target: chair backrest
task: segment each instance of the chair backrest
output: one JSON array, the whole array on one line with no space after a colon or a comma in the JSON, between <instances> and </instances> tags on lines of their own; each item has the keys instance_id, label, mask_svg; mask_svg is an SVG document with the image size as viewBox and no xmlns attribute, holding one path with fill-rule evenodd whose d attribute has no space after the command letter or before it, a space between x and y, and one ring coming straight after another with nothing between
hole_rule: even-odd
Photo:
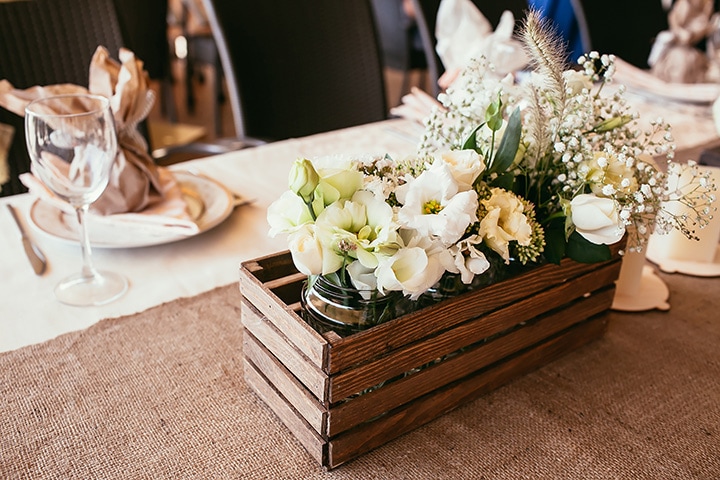
<instances>
[{"instance_id":1,"label":"chair backrest","mask_svg":"<svg viewBox=\"0 0 720 480\"><path fill-rule=\"evenodd\" d=\"M435 34L437 15L441 0L413 0L416 19L428 66L428 73L430 80L430 93L434 98L440 93L440 89L438 85L438 80L445 70L445 69L435 49L436 43L436 38Z\"/></svg>"},{"instance_id":2,"label":"chair backrest","mask_svg":"<svg viewBox=\"0 0 720 480\"><path fill-rule=\"evenodd\" d=\"M117 52L122 45L122 39L112 0L33 0L6 3L0 2L0 79L7 79L17 88L26 88L36 85L71 83L88 86L90 61L98 45L105 45L110 52ZM24 119L0 107L0 122L15 127L15 134L9 153L10 181L3 186L0 195L6 196L27 191L18 179L18 175L28 171L30 162L25 145Z\"/></svg>"},{"instance_id":3,"label":"chair backrest","mask_svg":"<svg viewBox=\"0 0 720 480\"><path fill-rule=\"evenodd\" d=\"M228 87L228 92L238 137L250 136L270 140L275 140L306 135L381 120L387 116L380 50L369 0L203 0L217 45Z\"/></svg>"},{"instance_id":4,"label":"chair backrest","mask_svg":"<svg viewBox=\"0 0 720 480\"><path fill-rule=\"evenodd\" d=\"M668 13L663 9L662 2L655 0L572 0L578 16L578 20L584 23L581 27L587 30L589 38L589 47L587 51L594 50L600 53L614 54L626 61L640 68L649 68L647 60L656 36L662 31L668 29Z\"/></svg>"},{"instance_id":5,"label":"chair backrest","mask_svg":"<svg viewBox=\"0 0 720 480\"><path fill-rule=\"evenodd\" d=\"M412 0L416 14L416 18L428 64L428 71L432 85L431 95L437 96L440 90L437 81L444 72L445 68L436 52L435 47L437 40L435 35L437 15L440 6L441 0ZM516 20L516 25L520 24L528 7L528 0L471 0L488 20L494 28L498 25L503 12L507 10L512 12Z\"/></svg>"},{"instance_id":6,"label":"chair backrest","mask_svg":"<svg viewBox=\"0 0 720 480\"><path fill-rule=\"evenodd\" d=\"M167 30L168 0L113 0L124 46L133 51L136 57L142 60L150 78L154 80L170 80L171 74L170 49Z\"/></svg>"}]
</instances>

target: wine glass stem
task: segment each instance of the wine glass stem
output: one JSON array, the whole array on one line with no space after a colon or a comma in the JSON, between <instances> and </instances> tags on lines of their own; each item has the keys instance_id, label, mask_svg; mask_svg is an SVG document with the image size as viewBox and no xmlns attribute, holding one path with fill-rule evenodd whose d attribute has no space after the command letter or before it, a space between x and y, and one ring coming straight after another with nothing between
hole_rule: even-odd
<instances>
[{"instance_id":1,"label":"wine glass stem","mask_svg":"<svg viewBox=\"0 0 720 480\"><path fill-rule=\"evenodd\" d=\"M95 276L96 272L92 260L91 249L88 231L87 232L85 216L88 210L89 206L86 204L75 208L76 212L80 236L80 242L83 260L82 272L82 276L86 278L91 278Z\"/></svg>"}]
</instances>

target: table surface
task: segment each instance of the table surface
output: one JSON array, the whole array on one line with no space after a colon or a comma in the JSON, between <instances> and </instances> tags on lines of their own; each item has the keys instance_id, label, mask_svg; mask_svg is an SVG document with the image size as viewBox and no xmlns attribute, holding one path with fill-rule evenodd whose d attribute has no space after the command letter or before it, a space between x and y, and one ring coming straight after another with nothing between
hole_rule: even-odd
<instances>
[{"instance_id":1,"label":"table surface","mask_svg":"<svg viewBox=\"0 0 720 480\"><path fill-rule=\"evenodd\" d=\"M266 209L287 187L287 174L292 163L299 155L308 157L335 154L365 154L388 153L395 157L413 154L422 131L421 126L408 120L394 119L382 122L296 139L179 164L172 168L192 170L218 180L230 189L256 201L251 205L237 208L226 221L208 232L170 244L128 249L94 249L93 254L97 268L119 272L130 279L129 292L119 300L101 307L74 307L61 304L54 298L53 289L59 280L79 269L81 260L79 247L59 241L31 228L31 233L49 260L48 272L39 277L34 274L24 254L18 231L3 203L11 203L19 208L25 220L33 199L29 194L0 198L0 279L0 351L6 351L45 341L61 334L86 328L102 319L132 314L183 297L190 297L237 281L239 265L242 261L286 249L285 239L267 237ZM658 103L639 96L631 98L641 113L641 124L661 116L672 123L674 140L680 150L719 139L708 105L700 106Z\"/></svg>"},{"instance_id":2,"label":"table surface","mask_svg":"<svg viewBox=\"0 0 720 480\"><path fill-rule=\"evenodd\" d=\"M323 471L243 380L243 334L239 318L238 268L241 261L287 248L283 239L267 237L266 209L286 188L288 168L296 157L344 153L389 153L397 157L414 152L420 128L406 120L393 120L279 143L178 165L220 180L231 189L257 200L253 206L239 208L220 226L193 238L154 247L96 251L96 265L128 275L132 286L123 299L103 307L74 308L56 302L52 289L60 278L79 269L80 248L32 231L51 262L47 274L36 277L24 255L17 230L2 203L15 203L24 215L34 199L27 194L0 200L0 351L0 372L0 478L314 478L369 480L384 478L546 478L559 479L658 478L691 479L720 478L720 407L720 375L717 279L661 274L670 289L671 312L610 313L604 338L489 393L331 472ZM673 123L676 143L687 159L709 142L719 142L708 106L666 105L636 99L645 123L661 115Z\"/></svg>"}]
</instances>

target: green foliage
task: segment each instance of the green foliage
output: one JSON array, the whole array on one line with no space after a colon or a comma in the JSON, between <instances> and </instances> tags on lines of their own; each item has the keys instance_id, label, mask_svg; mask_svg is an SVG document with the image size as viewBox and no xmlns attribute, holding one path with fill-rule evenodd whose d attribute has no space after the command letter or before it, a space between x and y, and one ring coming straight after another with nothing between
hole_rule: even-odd
<instances>
[{"instance_id":1,"label":"green foliage","mask_svg":"<svg viewBox=\"0 0 720 480\"><path fill-rule=\"evenodd\" d=\"M566 253L569 258L581 263L594 263L606 261L611 259L611 252L609 247L603 244L599 245L590 242L575 231L570 236L567 243Z\"/></svg>"},{"instance_id":2,"label":"green foliage","mask_svg":"<svg viewBox=\"0 0 720 480\"><path fill-rule=\"evenodd\" d=\"M490 173L501 173L506 172L513 163L517 153L520 141L522 127L521 122L520 109L516 108L508 119L508 123L495 156L491 163L490 169Z\"/></svg>"}]
</instances>

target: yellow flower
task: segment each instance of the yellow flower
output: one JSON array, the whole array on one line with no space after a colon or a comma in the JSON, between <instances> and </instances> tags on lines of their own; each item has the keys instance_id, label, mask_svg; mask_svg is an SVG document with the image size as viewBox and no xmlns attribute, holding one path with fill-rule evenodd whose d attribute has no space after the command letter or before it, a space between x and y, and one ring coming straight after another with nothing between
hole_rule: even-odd
<instances>
[{"instance_id":1,"label":"yellow flower","mask_svg":"<svg viewBox=\"0 0 720 480\"><path fill-rule=\"evenodd\" d=\"M585 178L589 185L593 193L599 196L608 197L617 192L621 192L627 194L637 191L638 187L638 183L635 177L635 169L627 166L626 162L620 160L616 155L604 152L595 152L591 161L584 162L580 165L581 171L585 171Z\"/></svg>"},{"instance_id":2,"label":"yellow flower","mask_svg":"<svg viewBox=\"0 0 720 480\"><path fill-rule=\"evenodd\" d=\"M532 228L524 212L524 205L513 193L495 187L491 191L491 198L480 200L487 213L480 222L479 234L487 245L501 256L505 261L509 263L509 241L516 241L521 245L529 245L531 240Z\"/></svg>"}]
</instances>

